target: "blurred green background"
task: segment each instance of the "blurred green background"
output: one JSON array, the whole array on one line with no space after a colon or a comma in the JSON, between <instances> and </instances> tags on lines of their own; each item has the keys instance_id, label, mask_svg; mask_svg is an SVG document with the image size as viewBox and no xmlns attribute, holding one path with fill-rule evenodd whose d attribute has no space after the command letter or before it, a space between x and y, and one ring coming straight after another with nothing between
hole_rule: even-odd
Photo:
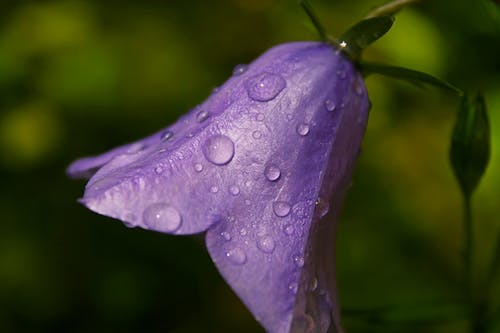
<instances>
[{"instance_id":1,"label":"blurred green background","mask_svg":"<svg viewBox=\"0 0 500 333\"><path fill-rule=\"evenodd\" d=\"M219 276L205 251L202 237L174 237L136 229L130 230L117 221L91 213L76 202L83 192L84 182L68 180L63 170L76 157L96 153L143 136L164 126L198 103L227 78L236 64L249 62L271 46L288 41L316 39L316 34L295 1L252 0L128 1L2 1L0 3L0 332L263 332ZM337 271L345 324L348 332L465 332L465 321L452 317L432 325L408 325L368 321L353 315L353 310L388 306L429 312L429 306L460 299L461 197L449 166L447 151L457 100L432 88L421 90L412 85L374 76L366 80L373 105L363 148L339 226ZM482 89L486 94L493 134L492 160L473 203L477 241L476 275L479 279L487 269L495 237L499 229L500 167L500 11L493 1L429 1L400 12L390 33L366 52L365 58L422 70L447 79L471 91ZM383 1L312 1L329 32L337 36ZM497 305L500 286L490 292Z\"/></svg>"}]
</instances>

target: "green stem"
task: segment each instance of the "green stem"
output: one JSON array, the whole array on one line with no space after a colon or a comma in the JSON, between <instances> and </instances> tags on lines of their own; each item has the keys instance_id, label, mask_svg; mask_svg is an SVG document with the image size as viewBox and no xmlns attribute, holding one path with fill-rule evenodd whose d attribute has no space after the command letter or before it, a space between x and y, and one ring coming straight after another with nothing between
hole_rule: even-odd
<instances>
[{"instance_id":1,"label":"green stem","mask_svg":"<svg viewBox=\"0 0 500 333\"><path fill-rule=\"evenodd\" d=\"M400 10L404 7L410 5L423 1L424 0L393 0L393 1L375 8L365 16L365 18L369 18L386 15L390 15L394 14Z\"/></svg>"},{"instance_id":2,"label":"green stem","mask_svg":"<svg viewBox=\"0 0 500 333\"><path fill-rule=\"evenodd\" d=\"M464 264L464 284L465 296L469 309L469 321L470 333L486 333L488 330L488 324L484 317L487 310L487 299L482 297L478 299L474 298L472 276L474 261L474 237L472 220L471 193L464 193L464 252L463 256Z\"/></svg>"},{"instance_id":3,"label":"green stem","mask_svg":"<svg viewBox=\"0 0 500 333\"><path fill-rule=\"evenodd\" d=\"M323 42L328 42L331 40L330 39L325 30L318 17L314 11L312 7L307 0L299 0L300 5L308 16L318 33L320 37Z\"/></svg>"},{"instance_id":4,"label":"green stem","mask_svg":"<svg viewBox=\"0 0 500 333\"><path fill-rule=\"evenodd\" d=\"M464 198L464 247L463 260L464 278L464 282L467 302L471 305L472 297L472 275L473 253L473 234L472 225L471 202L471 196L465 193Z\"/></svg>"}]
</instances>

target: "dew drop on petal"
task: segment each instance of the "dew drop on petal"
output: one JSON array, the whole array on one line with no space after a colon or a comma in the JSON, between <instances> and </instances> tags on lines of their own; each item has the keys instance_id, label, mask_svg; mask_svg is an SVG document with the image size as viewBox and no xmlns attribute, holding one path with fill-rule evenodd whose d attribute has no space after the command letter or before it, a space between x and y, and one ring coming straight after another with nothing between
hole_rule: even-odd
<instances>
[{"instance_id":1,"label":"dew drop on petal","mask_svg":"<svg viewBox=\"0 0 500 333\"><path fill-rule=\"evenodd\" d=\"M309 315L305 313L304 313L297 315L293 320L290 333L312 333L314 330L315 326L314 319Z\"/></svg>"},{"instance_id":2,"label":"dew drop on petal","mask_svg":"<svg viewBox=\"0 0 500 333\"><path fill-rule=\"evenodd\" d=\"M328 200L320 197L320 198L317 199L315 203L316 209L318 210L320 218L322 218L328 214L330 208Z\"/></svg>"},{"instance_id":3,"label":"dew drop on petal","mask_svg":"<svg viewBox=\"0 0 500 333\"><path fill-rule=\"evenodd\" d=\"M252 133L252 137L255 139L260 139L262 137L262 133L260 131L256 130Z\"/></svg>"},{"instance_id":4,"label":"dew drop on petal","mask_svg":"<svg viewBox=\"0 0 500 333\"><path fill-rule=\"evenodd\" d=\"M288 235L292 235L294 231L294 229L293 225L292 225L288 224L290 225L285 225L283 229L284 233Z\"/></svg>"},{"instance_id":5,"label":"dew drop on petal","mask_svg":"<svg viewBox=\"0 0 500 333\"><path fill-rule=\"evenodd\" d=\"M357 95L360 96L364 93L363 92L362 84L359 80L355 80L354 83L354 90Z\"/></svg>"},{"instance_id":6,"label":"dew drop on petal","mask_svg":"<svg viewBox=\"0 0 500 333\"><path fill-rule=\"evenodd\" d=\"M216 165L223 165L229 163L232 159L235 153L234 148L234 144L232 140L228 137L224 135L215 135L208 138L204 143L202 148L205 158L210 162Z\"/></svg>"},{"instance_id":7,"label":"dew drop on petal","mask_svg":"<svg viewBox=\"0 0 500 333\"><path fill-rule=\"evenodd\" d=\"M181 215L178 210L174 207L165 203L156 203L149 206L145 209L143 214L143 218L145 225L151 229L156 230L162 232L171 232L176 231L180 227L182 223L182 219Z\"/></svg>"},{"instance_id":8,"label":"dew drop on petal","mask_svg":"<svg viewBox=\"0 0 500 333\"><path fill-rule=\"evenodd\" d=\"M144 147L145 146L141 143L134 143L128 148L127 153L128 154L134 154L140 152Z\"/></svg>"},{"instance_id":9,"label":"dew drop on petal","mask_svg":"<svg viewBox=\"0 0 500 333\"><path fill-rule=\"evenodd\" d=\"M136 223L137 217L134 213L132 213L130 212L125 214L124 219L125 220L124 223L125 223L127 227L132 228L136 226L135 221Z\"/></svg>"},{"instance_id":10,"label":"dew drop on petal","mask_svg":"<svg viewBox=\"0 0 500 333\"><path fill-rule=\"evenodd\" d=\"M158 173L158 175L162 173L163 172L163 168L160 166L156 166L154 170L157 175Z\"/></svg>"},{"instance_id":11,"label":"dew drop on petal","mask_svg":"<svg viewBox=\"0 0 500 333\"><path fill-rule=\"evenodd\" d=\"M336 108L336 104L330 99L326 99L325 102L325 107L327 111L331 111L330 112L335 110Z\"/></svg>"},{"instance_id":12,"label":"dew drop on petal","mask_svg":"<svg viewBox=\"0 0 500 333\"><path fill-rule=\"evenodd\" d=\"M298 290L298 284L295 282L293 282L288 285L288 289L294 294L296 294Z\"/></svg>"},{"instance_id":13,"label":"dew drop on petal","mask_svg":"<svg viewBox=\"0 0 500 333\"><path fill-rule=\"evenodd\" d=\"M272 165L267 165L264 171L264 173L266 178L270 181L276 181L280 178L281 174L281 173L280 169L276 166Z\"/></svg>"},{"instance_id":14,"label":"dew drop on petal","mask_svg":"<svg viewBox=\"0 0 500 333\"><path fill-rule=\"evenodd\" d=\"M295 255L293 258L293 260L296 266L300 268L304 266L304 257L299 255Z\"/></svg>"},{"instance_id":15,"label":"dew drop on petal","mask_svg":"<svg viewBox=\"0 0 500 333\"><path fill-rule=\"evenodd\" d=\"M273 210L275 214L279 217L285 217L290 214L291 208L290 204L284 201L277 201L273 203Z\"/></svg>"},{"instance_id":16,"label":"dew drop on petal","mask_svg":"<svg viewBox=\"0 0 500 333\"><path fill-rule=\"evenodd\" d=\"M271 253L274 251L275 247L275 243L274 239L270 236L265 236L260 239L259 239L257 243L257 247L262 251L266 253Z\"/></svg>"},{"instance_id":17,"label":"dew drop on petal","mask_svg":"<svg viewBox=\"0 0 500 333\"><path fill-rule=\"evenodd\" d=\"M346 74L344 67L343 66L339 68L336 72L337 76L341 79L345 79L347 75Z\"/></svg>"},{"instance_id":18,"label":"dew drop on petal","mask_svg":"<svg viewBox=\"0 0 500 333\"><path fill-rule=\"evenodd\" d=\"M194 166L193 165L195 171L197 172L201 172L203 169L203 165L200 163L195 163Z\"/></svg>"},{"instance_id":19,"label":"dew drop on petal","mask_svg":"<svg viewBox=\"0 0 500 333\"><path fill-rule=\"evenodd\" d=\"M171 131L169 130L165 130L167 131L162 132L160 136L160 139L163 141L167 141L171 139L174 135L175 134Z\"/></svg>"},{"instance_id":20,"label":"dew drop on petal","mask_svg":"<svg viewBox=\"0 0 500 333\"><path fill-rule=\"evenodd\" d=\"M196 121L200 123L206 120L207 120L210 115L208 111L204 110L200 110L196 115Z\"/></svg>"},{"instance_id":21,"label":"dew drop on petal","mask_svg":"<svg viewBox=\"0 0 500 333\"><path fill-rule=\"evenodd\" d=\"M286 82L282 76L278 74L264 73L253 79L253 80L248 89L248 94L250 98L256 101L264 102L269 101L275 98L286 86Z\"/></svg>"},{"instance_id":22,"label":"dew drop on petal","mask_svg":"<svg viewBox=\"0 0 500 333\"><path fill-rule=\"evenodd\" d=\"M238 186L236 185L231 185L229 189L230 193L235 196L239 194L240 192L240 190Z\"/></svg>"},{"instance_id":23,"label":"dew drop on petal","mask_svg":"<svg viewBox=\"0 0 500 333\"><path fill-rule=\"evenodd\" d=\"M221 235L226 241L230 241L232 238L230 233L226 231L222 232L221 231Z\"/></svg>"},{"instance_id":24,"label":"dew drop on petal","mask_svg":"<svg viewBox=\"0 0 500 333\"><path fill-rule=\"evenodd\" d=\"M217 193L219 190L218 186L214 185L210 187L210 192L213 193Z\"/></svg>"},{"instance_id":25,"label":"dew drop on petal","mask_svg":"<svg viewBox=\"0 0 500 333\"><path fill-rule=\"evenodd\" d=\"M310 129L308 125L304 123L302 123L297 125L296 130L297 134L302 135L300 136L305 136L309 133Z\"/></svg>"},{"instance_id":26,"label":"dew drop on petal","mask_svg":"<svg viewBox=\"0 0 500 333\"><path fill-rule=\"evenodd\" d=\"M239 248L234 248L225 253L228 260L235 264L240 265L244 264L246 262L247 258L245 253Z\"/></svg>"},{"instance_id":27,"label":"dew drop on petal","mask_svg":"<svg viewBox=\"0 0 500 333\"><path fill-rule=\"evenodd\" d=\"M316 290L318 285L318 282L317 278L313 278L311 281L310 286L310 291L314 291Z\"/></svg>"},{"instance_id":28,"label":"dew drop on petal","mask_svg":"<svg viewBox=\"0 0 500 333\"><path fill-rule=\"evenodd\" d=\"M243 74L247 69L248 66L245 64L239 64L235 66L233 70L233 75L235 75L235 76Z\"/></svg>"}]
</instances>

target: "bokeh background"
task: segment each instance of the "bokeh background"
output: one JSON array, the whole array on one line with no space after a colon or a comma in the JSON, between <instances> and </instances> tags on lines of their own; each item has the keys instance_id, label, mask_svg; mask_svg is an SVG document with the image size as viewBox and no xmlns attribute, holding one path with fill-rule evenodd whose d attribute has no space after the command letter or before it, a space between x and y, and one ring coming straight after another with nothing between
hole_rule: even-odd
<instances>
[{"instance_id":1,"label":"bokeh background","mask_svg":"<svg viewBox=\"0 0 500 333\"><path fill-rule=\"evenodd\" d=\"M65 168L76 157L97 153L160 129L197 104L228 77L236 64L249 62L271 46L288 41L317 39L310 23L295 1L251 0L123 1L23 1L0 2L0 332L264 332L225 284L208 257L201 237L176 237L125 227L119 222L91 213L75 201L83 194L84 182L66 179ZM448 163L447 149L457 103L455 98L433 88L422 90L409 84L375 76L366 79L373 106L362 152L339 226L337 270L345 325L349 332L465 332L466 324L449 304L461 299L460 256L462 245L461 198ZM364 58L422 70L447 79L470 91L482 90L486 94L493 134L492 160L473 202L477 244L475 276L480 280L488 268L494 241L500 227L500 9L492 0L467 1L429 1L401 11L391 32L367 51ZM382 1L314 0L313 4L330 33L337 36ZM402 323L404 317L418 317L421 312L425 318L436 317L435 323ZM500 296L498 284L487 293L498 305ZM364 309L387 309L383 316L365 314Z\"/></svg>"}]
</instances>

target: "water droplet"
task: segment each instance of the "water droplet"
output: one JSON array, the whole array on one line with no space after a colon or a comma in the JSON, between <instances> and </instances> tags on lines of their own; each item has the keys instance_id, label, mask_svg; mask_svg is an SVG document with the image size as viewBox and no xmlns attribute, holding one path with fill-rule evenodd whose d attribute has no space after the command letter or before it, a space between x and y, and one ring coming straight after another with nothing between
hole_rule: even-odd
<instances>
[{"instance_id":1,"label":"water droplet","mask_svg":"<svg viewBox=\"0 0 500 333\"><path fill-rule=\"evenodd\" d=\"M125 221L123 222L126 224L130 224L126 226L128 227L135 227L135 223L137 219L137 217L134 213L128 212L130 213L126 213L124 217Z\"/></svg>"},{"instance_id":2,"label":"water droplet","mask_svg":"<svg viewBox=\"0 0 500 333\"><path fill-rule=\"evenodd\" d=\"M290 235L292 235L294 231L294 227L291 225L286 225L283 230L285 234Z\"/></svg>"},{"instance_id":3,"label":"water droplet","mask_svg":"<svg viewBox=\"0 0 500 333\"><path fill-rule=\"evenodd\" d=\"M269 181L276 181L280 178L281 174L281 173L280 169L276 166L272 165L267 165L269 166L266 166L264 173L266 177Z\"/></svg>"},{"instance_id":4,"label":"water droplet","mask_svg":"<svg viewBox=\"0 0 500 333\"><path fill-rule=\"evenodd\" d=\"M265 118L265 116L261 113L257 113L255 117L256 121L262 122Z\"/></svg>"},{"instance_id":5,"label":"water droplet","mask_svg":"<svg viewBox=\"0 0 500 333\"><path fill-rule=\"evenodd\" d=\"M299 255L295 255L294 257L293 255L293 260L296 266L300 268L304 266L304 257Z\"/></svg>"},{"instance_id":6,"label":"water droplet","mask_svg":"<svg viewBox=\"0 0 500 333\"><path fill-rule=\"evenodd\" d=\"M291 208L291 207L289 203L282 201L277 201L273 203L273 210L275 214L279 217L285 217L290 214Z\"/></svg>"},{"instance_id":7,"label":"water droplet","mask_svg":"<svg viewBox=\"0 0 500 333\"><path fill-rule=\"evenodd\" d=\"M288 289L294 294L296 294L298 290L298 284L295 282L293 282L288 285Z\"/></svg>"},{"instance_id":8,"label":"water droplet","mask_svg":"<svg viewBox=\"0 0 500 333\"><path fill-rule=\"evenodd\" d=\"M218 186L214 185L210 187L210 192L213 193L217 193L219 190Z\"/></svg>"},{"instance_id":9,"label":"water droplet","mask_svg":"<svg viewBox=\"0 0 500 333\"><path fill-rule=\"evenodd\" d=\"M354 89L356 94L360 96L364 93L363 92L362 82L358 81L360 80L355 80L353 86L354 84Z\"/></svg>"},{"instance_id":10,"label":"water droplet","mask_svg":"<svg viewBox=\"0 0 500 333\"><path fill-rule=\"evenodd\" d=\"M221 236L227 241L230 241L232 238L229 232L223 231L225 232L221 232Z\"/></svg>"},{"instance_id":11,"label":"water droplet","mask_svg":"<svg viewBox=\"0 0 500 333\"><path fill-rule=\"evenodd\" d=\"M325 102L325 107L327 111L331 111L330 112L335 110L336 108L336 104L330 99L326 99Z\"/></svg>"},{"instance_id":12,"label":"water droplet","mask_svg":"<svg viewBox=\"0 0 500 333\"><path fill-rule=\"evenodd\" d=\"M275 246L275 242L273 238L269 236L264 236L266 237L261 238L257 243L258 248L262 251L266 253L270 253L274 251Z\"/></svg>"},{"instance_id":13,"label":"water droplet","mask_svg":"<svg viewBox=\"0 0 500 333\"><path fill-rule=\"evenodd\" d=\"M145 146L141 143L134 143L128 148L127 153L128 154L134 154L140 152L144 147Z\"/></svg>"},{"instance_id":14,"label":"water droplet","mask_svg":"<svg viewBox=\"0 0 500 333\"><path fill-rule=\"evenodd\" d=\"M346 76L345 67L344 65L340 65L338 70L336 72L337 76L341 79L345 79L347 75Z\"/></svg>"},{"instance_id":15,"label":"water droplet","mask_svg":"<svg viewBox=\"0 0 500 333\"><path fill-rule=\"evenodd\" d=\"M317 278L313 278L311 281L310 286L310 291L314 291L316 290L318 285L318 282Z\"/></svg>"},{"instance_id":16,"label":"water droplet","mask_svg":"<svg viewBox=\"0 0 500 333\"><path fill-rule=\"evenodd\" d=\"M240 231L240 235L242 236L246 236L247 234L247 229L246 228L242 228Z\"/></svg>"},{"instance_id":17,"label":"water droplet","mask_svg":"<svg viewBox=\"0 0 500 333\"><path fill-rule=\"evenodd\" d=\"M163 132L162 132L160 136L160 139L163 141L167 141L171 139L173 137L174 133L172 131L168 130L167 130Z\"/></svg>"},{"instance_id":18,"label":"water droplet","mask_svg":"<svg viewBox=\"0 0 500 333\"><path fill-rule=\"evenodd\" d=\"M262 136L261 132L257 130L252 133L252 137L255 139L260 139Z\"/></svg>"},{"instance_id":19,"label":"water droplet","mask_svg":"<svg viewBox=\"0 0 500 333\"><path fill-rule=\"evenodd\" d=\"M162 173L163 172L163 168L160 166L156 166L154 170L157 175L158 173L158 175Z\"/></svg>"},{"instance_id":20,"label":"water droplet","mask_svg":"<svg viewBox=\"0 0 500 333\"><path fill-rule=\"evenodd\" d=\"M240 192L240 190L238 186L236 185L231 185L229 189L230 193L235 196L239 194Z\"/></svg>"},{"instance_id":21,"label":"water droplet","mask_svg":"<svg viewBox=\"0 0 500 333\"><path fill-rule=\"evenodd\" d=\"M215 135L208 138L204 143L202 148L204 155L208 161L214 164L219 165L223 165L229 163L232 159L234 155L234 146L233 142L229 137L222 135Z\"/></svg>"},{"instance_id":22,"label":"water droplet","mask_svg":"<svg viewBox=\"0 0 500 333\"><path fill-rule=\"evenodd\" d=\"M235 66L233 70L233 75L235 75L235 76L243 74L247 69L249 67L245 64L239 64Z\"/></svg>"},{"instance_id":23,"label":"water droplet","mask_svg":"<svg viewBox=\"0 0 500 333\"><path fill-rule=\"evenodd\" d=\"M178 210L174 207L164 203L156 203L151 205L146 208L143 214L143 218L145 225L151 229L162 232L172 232L176 231L180 227L182 223L182 219L181 215Z\"/></svg>"},{"instance_id":24,"label":"water droplet","mask_svg":"<svg viewBox=\"0 0 500 333\"><path fill-rule=\"evenodd\" d=\"M317 211L318 210L320 217L321 218L328 214L329 210L329 204L328 200L322 198L318 198L315 203L316 207Z\"/></svg>"},{"instance_id":25,"label":"water droplet","mask_svg":"<svg viewBox=\"0 0 500 333\"><path fill-rule=\"evenodd\" d=\"M195 163L194 166L194 170L198 172L201 172L203 169L203 165L200 163Z\"/></svg>"},{"instance_id":26,"label":"water droplet","mask_svg":"<svg viewBox=\"0 0 500 333\"><path fill-rule=\"evenodd\" d=\"M196 115L196 120L200 123L206 120L210 115L210 113L208 111L204 110L200 110Z\"/></svg>"},{"instance_id":27,"label":"water droplet","mask_svg":"<svg viewBox=\"0 0 500 333\"><path fill-rule=\"evenodd\" d=\"M314 330L315 326L314 319L309 315L305 313L303 313L298 315L293 319L290 333L312 333Z\"/></svg>"},{"instance_id":28,"label":"water droplet","mask_svg":"<svg viewBox=\"0 0 500 333\"><path fill-rule=\"evenodd\" d=\"M257 101L264 102L269 101L275 98L286 86L286 82L282 76L278 74L264 73L252 79L252 82L248 89L248 94L250 98Z\"/></svg>"},{"instance_id":29,"label":"water droplet","mask_svg":"<svg viewBox=\"0 0 500 333\"><path fill-rule=\"evenodd\" d=\"M246 262L247 258L245 253L239 248L234 248L225 253L228 260L235 264L240 265L244 264Z\"/></svg>"},{"instance_id":30,"label":"water droplet","mask_svg":"<svg viewBox=\"0 0 500 333\"><path fill-rule=\"evenodd\" d=\"M296 130L297 134L302 135L300 136L305 136L309 133L310 129L308 125L304 123L302 123L297 125Z\"/></svg>"}]
</instances>

